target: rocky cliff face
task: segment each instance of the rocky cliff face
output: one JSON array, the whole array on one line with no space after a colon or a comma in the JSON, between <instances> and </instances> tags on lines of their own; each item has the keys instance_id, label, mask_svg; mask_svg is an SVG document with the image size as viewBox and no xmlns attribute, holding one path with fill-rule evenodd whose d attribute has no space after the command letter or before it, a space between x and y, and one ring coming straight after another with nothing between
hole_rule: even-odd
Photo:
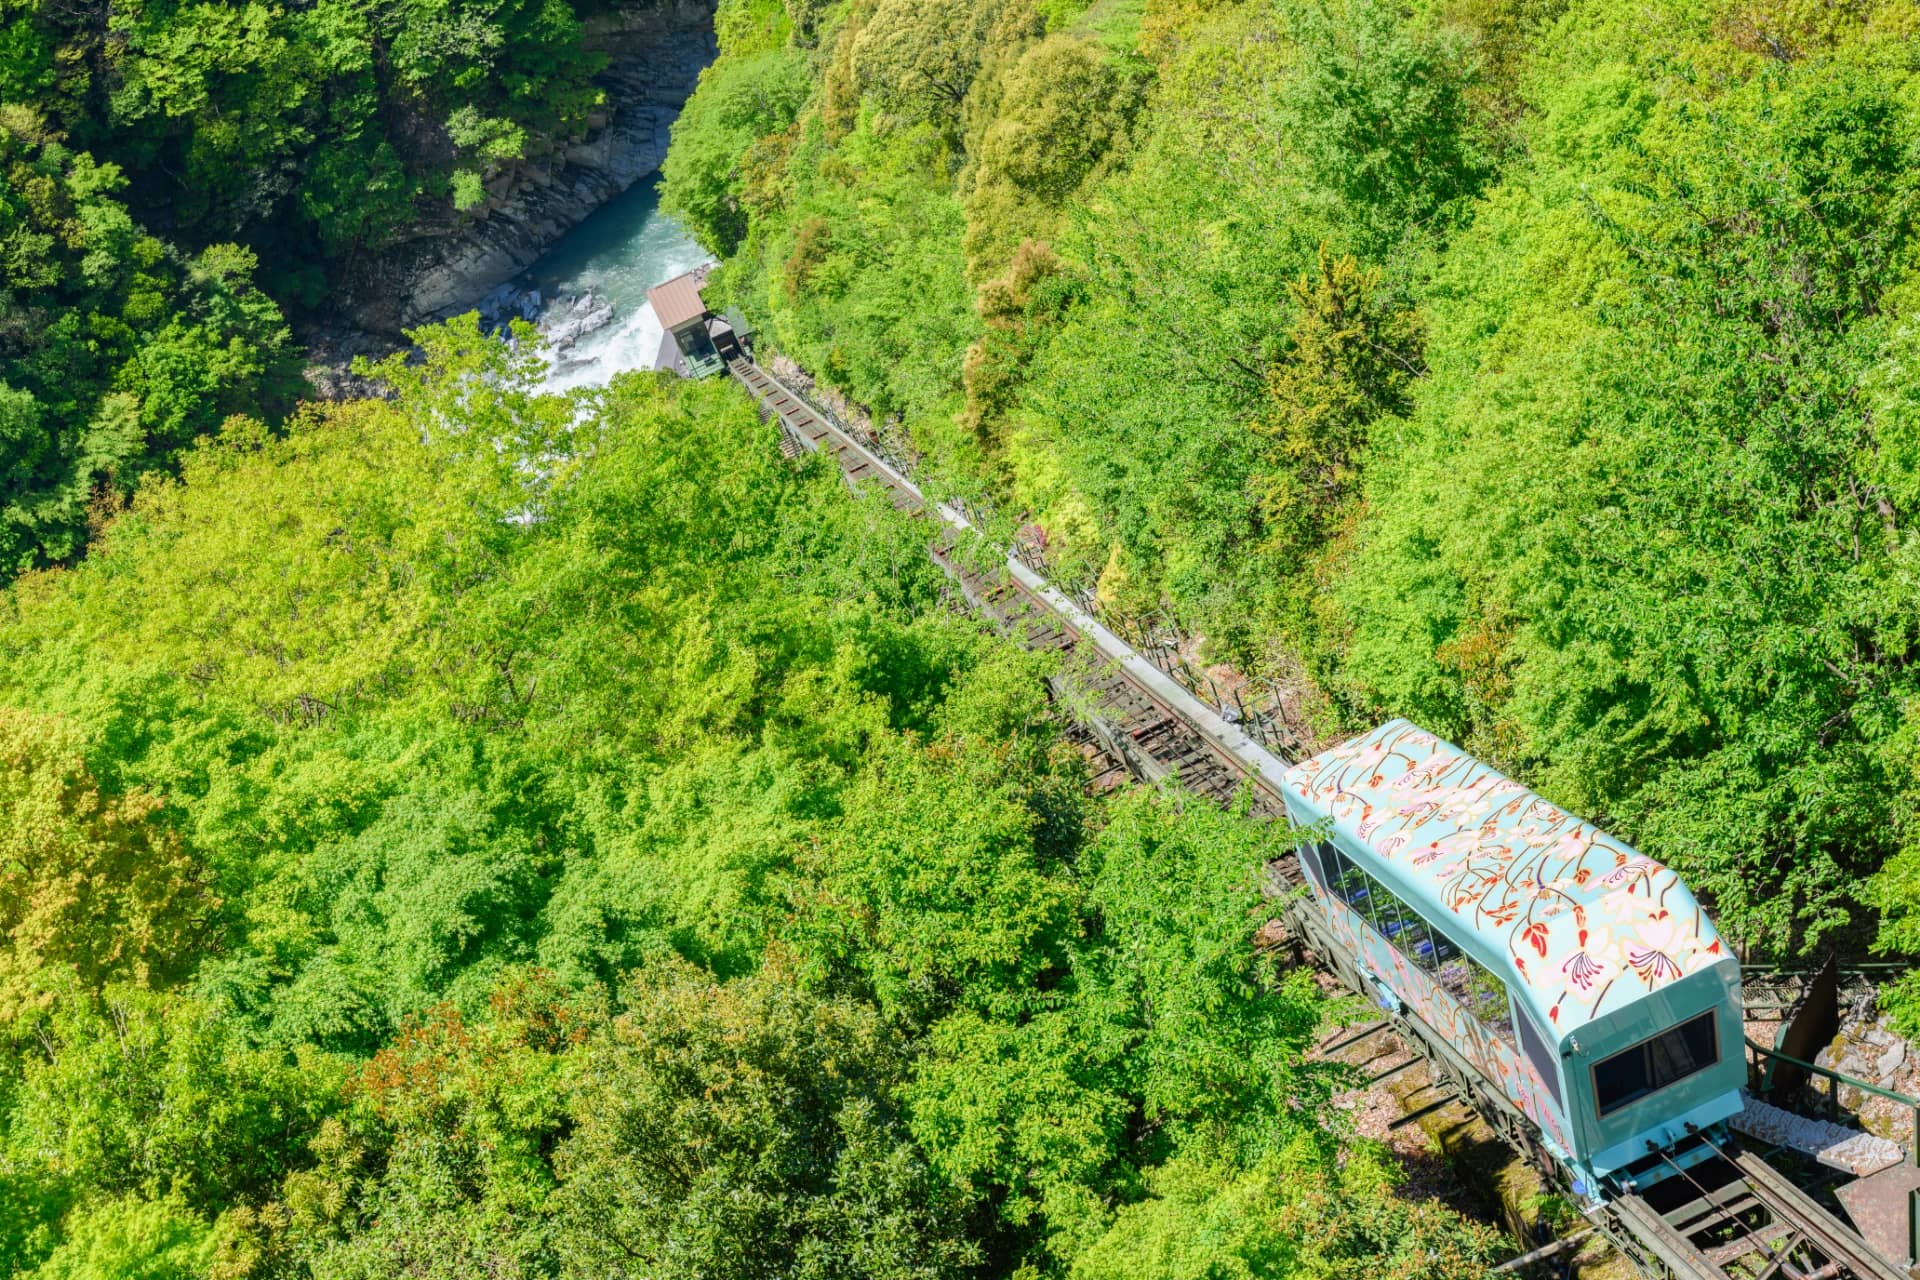
<instances>
[{"instance_id":1,"label":"rocky cliff face","mask_svg":"<svg viewBox=\"0 0 1920 1280\"><path fill-rule=\"evenodd\" d=\"M584 218L660 166L668 149L669 127L717 50L713 29L714 0L661 0L622 7L590 24L588 41L612 59L601 80L608 93L608 117L589 137L560 143L545 155L525 160L489 183L489 203L453 225L422 226L410 240L345 268L335 293L341 320L367 334L397 338L400 330L470 308L493 288L517 275Z\"/></svg>"}]
</instances>

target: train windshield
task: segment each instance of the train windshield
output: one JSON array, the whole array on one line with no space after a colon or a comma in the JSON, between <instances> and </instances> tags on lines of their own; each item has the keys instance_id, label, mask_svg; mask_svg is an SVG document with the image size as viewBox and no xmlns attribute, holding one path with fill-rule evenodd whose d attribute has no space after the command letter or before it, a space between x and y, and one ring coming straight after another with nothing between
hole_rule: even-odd
<instances>
[{"instance_id":1,"label":"train windshield","mask_svg":"<svg viewBox=\"0 0 1920 1280\"><path fill-rule=\"evenodd\" d=\"M1597 1063L1593 1069L1596 1101L1602 1117L1719 1062L1718 1038L1714 1012L1709 1011Z\"/></svg>"}]
</instances>

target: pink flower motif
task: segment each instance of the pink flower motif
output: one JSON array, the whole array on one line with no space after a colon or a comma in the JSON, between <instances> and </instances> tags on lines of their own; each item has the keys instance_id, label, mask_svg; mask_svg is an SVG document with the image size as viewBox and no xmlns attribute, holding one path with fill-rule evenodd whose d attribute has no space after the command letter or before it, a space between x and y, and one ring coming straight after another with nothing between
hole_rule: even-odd
<instances>
[{"instance_id":1,"label":"pink flower motif","mask_svg":"<svg viewBox=\"0 0 1920 1280\"><path fill-rule=\"evenodd\" d=\"M1601 878L1602 885L1609 888L1617 888L1644 875L1652 875L1664 870L1661 863L1641 855L1621 862Z\"/></svg>"},{"instance_id":2,"label":"pink flower motif","mask_svg":"<svg viewBox=\"0 0 1920 1280\"><path fill-rule=\"evenodd\" d=\"M1628 951L1628 963L1650 988L1681 976L1681 970L1678 964L1664 952L1638 946L1629 946Z\"/></svg>"},{"instance_id":3,"label":"pink flower motif","mask_svg":"<svg viewBox=\"0 0 1920 1280\"><path fill-rule=\"evenodd\" d=\"M1585 949L1575 952L1561 967L1562 971L1574 985L1583 992L1590 992L1596 982L1607 974L1608 968L1605 963L1594 959Z\"/></svg>"},{"instance_id":4,"label":"pink flower motif","mask_svg":"<svg viewBox=\"0 0 1920 1280\"><path fill-rule=\"evenodd\" d=\"M1564 857L1576 857L1584 852L1591 844L1591 836L1583 828L1578 827L1562 835L1556 843L1552 851L1555 856Z\"/></svg>"},{"instance_id":5,"label":"pink flower motif","mask_svg":"<svg viewBox=\"0 0 1920 1280\"><path fill-rule=\"evenodd\" d=\"M1631 931L1630 944L1652 951L1678 955L1691 944L1697 947L1697 939L1693 938L1684 921L1665 908L1653 907L1645 909Z\"/></svg>"}]
</instances>

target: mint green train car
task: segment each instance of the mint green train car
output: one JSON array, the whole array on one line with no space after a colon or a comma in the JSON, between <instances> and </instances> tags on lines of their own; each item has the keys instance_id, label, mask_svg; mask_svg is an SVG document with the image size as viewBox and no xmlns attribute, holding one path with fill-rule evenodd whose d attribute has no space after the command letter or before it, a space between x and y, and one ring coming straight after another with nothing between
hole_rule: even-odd
<instances>
[{"instance_id":1,"label":"mint green train car","mask_svg":"<svg viewBox=\"0 0 1920 1280\"><path fill-rule=\"evenodd\" d=\"M1746 1076L1739 967L1704 910L1675 873L1429 733L1398 719L1295 766L1285 774L1285 799L1293 822L1327 832L1301 856L1313 895L1307 925L1352 966L1355 979L1388 1011L1410 1012L1510 1111L1510 1135L1539 1143L1583 1199L1648 1187L1710 1157L1728 1119L1742 1110Z\"/></svg>"}]
</instances>

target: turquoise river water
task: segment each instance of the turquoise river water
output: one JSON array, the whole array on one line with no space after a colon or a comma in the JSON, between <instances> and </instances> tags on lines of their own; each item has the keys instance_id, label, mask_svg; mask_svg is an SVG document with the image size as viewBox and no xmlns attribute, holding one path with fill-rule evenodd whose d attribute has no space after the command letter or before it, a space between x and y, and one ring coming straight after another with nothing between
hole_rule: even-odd
<instances>
[{"instance_id":1,"label":"turquoise river water","mask_svg":"<svg viewBox=\"0 0 1920 1280\"><path fill-rule=\"evenodd\" d=\"M710 260L710 256L675 219L658 208L658 176L643 179L574 228L527 271L526 278L549 303L589 291L611 303L615 311L613 322L579 339L553 362L547 385L556 390L606 383L617 372L650 366L661 340L661 328L646 300L647 288Z\"/></svg>"}]
</instances>

